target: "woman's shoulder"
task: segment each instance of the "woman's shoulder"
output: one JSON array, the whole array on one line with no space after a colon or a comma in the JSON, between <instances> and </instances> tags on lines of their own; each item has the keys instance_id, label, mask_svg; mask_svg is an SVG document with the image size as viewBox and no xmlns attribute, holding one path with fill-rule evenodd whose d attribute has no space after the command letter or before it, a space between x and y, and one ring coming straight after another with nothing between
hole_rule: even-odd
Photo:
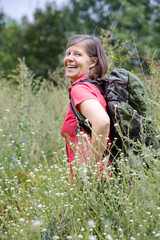
<instances>
[{"instance_id":1,"label":"woman's shoulder","mask_svg":"<svg viewBox=\"0 0 160 240\"><path fill-rule=\"evenodd\" d=\"M83 78L85 79L80 79L80 80L75 82L74 84L70 86L69 91L69 92L73 91L71 92L80 91L90 91L88 92L92 91L99 93L100 91L95 85L90 82L86 81L87 78Z\"/></svg>"}]
</instances>

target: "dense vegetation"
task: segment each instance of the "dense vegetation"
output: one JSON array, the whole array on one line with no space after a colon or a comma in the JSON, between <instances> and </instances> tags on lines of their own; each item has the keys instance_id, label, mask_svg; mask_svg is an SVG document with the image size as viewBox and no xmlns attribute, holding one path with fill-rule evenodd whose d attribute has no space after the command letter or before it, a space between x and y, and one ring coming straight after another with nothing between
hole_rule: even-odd
<instances>
[{"instance_id":1,"label":"dense vegetation","mask_svg":"<svg viewBox=\"0 0 160 240\"><path fill-rule=\"evenodd\" d=\"M53 72L57 66L62 65L62 58L67 40L71 35L80 33L95 34L99 36L101 29L104 29L106 33L110 33L112 40L112 47L116 44L118 39L119 45L123 43L124 49L122 55L129 51L136 53L137 48L141 56L146 55L146 50L148 46L156 58L160 58L160 10L159 0L145 0L141 1L135 0L126 1L120 0L115 1L103 0L68 0L68 4L58 8L54 2L47 5L46 6L45 10L37 9L34 14L34 21L29 23L26 17L23 18L21 23L18 23L14 20L7 20L2 10L0 16L0 71L4 73L10 73L17 63L17 57L25 57L27 65L32 70L38 75L43 75L47 76L49 72ZM130 67L138 63L134 61L129 62Z\"/></svg>"},{"instance_id":2,"label":"dense vegetation","mask_svg":"<svg viewBox=\"0 0 160 240\"><path fill-rule=\"evenodd\" d=\"M40 85L33 85L34 73L28 69L23 59L18 64L7 80L1 75L0 100L0 180L0 239L28 240L45 238L50 233L55 235L47 239L70 239L101 240L105 239L112 240L128 239L133 240L155 240L159 238L160 234L160 153L149 147L141 146L141 150L136 157L134 165L132 155L125 157L122 153L119 161L120 173L116 177L113 170L104 162L106 182L101 181L101 174L96 167L91 169L89 163L78 167L76 162L72 165L77 178L72 180L65 150L65 144L60 134L62 122L68 106L67 82L63 74L63 68L55 73L58 83L56 87L50 82L44 80ZM138 75L143 81L150 98L151 109L156 131L160 134L160 107L159 86L160 70L158 62L148 57L148 63L150 75L144 73L140 67ZM110 71L115 66L114 59L117 65L123 66L124 58L119 58L116 52L124 49L113 49L107 36L102 32L101 36L104 46L108 50ZM148 163L150 168L146 169L144 162ZM125 59L132 58L129 53ZM107 175L109 170L112 176Z\"/></svg>"},{"instance_id":3,"label":"dense vegetation","mask_svg":"<svg viewBox=\"0 0 160 240\"><path fill-rule=\"evenodd\" d=\"M160 135L160 95L159 34L159 1L138 0L126 1L106 1L70 0L70 4L59 9L53 4L46 6L45 12L38 8L35 13L35 21L29 24L25 18L20 25L14 21L7 21L2 11L0 17L0 147L0 240L45 239L102 240L157 240L160 236L160 153L152 148L141 145L136 158L132 153L127 157L122 154L118 160L120 173L116 177L114 171L104 161L104 176L107 182L101 181L101 174L96 166L92 169L88 163L77 168L76 160L72 165L76 176L72 181L70 174L70 167L67 161L64 139L60 136L61 126L68 107L69 102L67 88L69 83L65 77L62 65L63 53L67 38L74 33L95 33L100 36L108 56L109 72L116 67L124 67L138 75L143 82L149 97L149 107L153 122L158 135ZM150 168L146 169L146 161ZM46 237L51 232L52 237ZM113 175L109 176L108 171Z\"/></svg>"}]
</instances>

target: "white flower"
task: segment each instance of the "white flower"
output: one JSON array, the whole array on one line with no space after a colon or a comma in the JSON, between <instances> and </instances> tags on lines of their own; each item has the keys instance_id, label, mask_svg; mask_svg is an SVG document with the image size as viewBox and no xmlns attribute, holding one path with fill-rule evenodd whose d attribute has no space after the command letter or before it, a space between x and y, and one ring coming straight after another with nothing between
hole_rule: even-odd
<instances>
[{"instance_id":1,"label":"white flower","mask_svg":"<svg viewBox=\"0 0 160 240\"><path fill-rule=\"evenodd\" d=\"M79 234L78 237L78 238L83 239L83 235Z\"/></svg>"},{"instance_id":2,"label":"white flower","mask_svg":"<svg viewBox=\"0 0 160 240\"><path fill-rule=\"evenodd\" d=\"M145 212L149 215L152 213L150 212Z\"/></svg>"},{"instance_id":3,"label":"white flower","mask_svg":"<svg viewBox=\"0 0 160 240\"><path fill-rule=\"evenodd\" d=\"M29 179L27 179L26 182L31 182L31 180Z\"/></svg>"},{"instance_id":4,"label":"white flower","mask_svg":"<svg viewBox=\"0 0 160 240\"><path fill-rule=\"evenodd\" d=\"M82 228L81 227L81 231L84 231L86 229Z\"/></svg>"},{"instance_id":5,"label":"white flower","mask_svg":"<svg viewBox=\"0 0 160 240\"><path fill-rule=\"evenodd\" d=\"M21 222L25 222L25 219L24 218L20 218L19 221Z\"/></svg>"},{"instance_id":6,"label":"white flower","mask_svg":"<svg viewBox=\"0 0 160 240\"><path fill-rule=\"evenodd\" d=\"M97 239L96 236L90 235L89 234L88 240L96 240Z\"/></svg>"},{"instance_id":7,"label":"white flower","mask_svg":"<svg viewBox=\"0 0 160 240\"><path fill-rule=\"evenodd\" d=\"M55 193L55 195L59 197L60 195L60 193Z\"/></svg>"},{"instance_id":8,"label":"white flower","mask_svg":"<svg viewBox=\"0 0 160 240\"><path fill-rule=\"evenodd\" d=\"M108 235L105 237L109 240L113 240L114 239L110 236L112 235Z\"/></svg>"},{"instance_id":9,"label":"white flower","mask_svg":"<svg viewBox=\"0 0 160 240\"><path fill-rule=\"evenodd\" d=\"M42 208L42 204L40 204L36 207L41 208Z\"/></svg>"},{"instance_id":10,"label":"white flower","mask_svg":"<svg viewBox=\"0 0 160 240\"><path fill-rule=\"evenodd\" d=\"M41 226L43 224L42 221L38 220L34 220L36 221L33 221L32 225L36 227L37 226Z\"/></svg>"},{"instance_id":11,"label":"white flower","mask_svg":"<svg viewBox=\"0 0 160 240\"><path fill-rule=\"evenodd\" d=\"M159 237L160 235L160 233L158 233L154 236L157 237Z\"/></svg>"},{"instance_id":12,"label":"white flower","mask_svg":"<svg viewBox=\"0 0 160 240\"><path fill-rule=\"evenodd\" d=\"M94 228L95 226L95 222L92 220L90 220L87 222L88 228Z\"/></svg>"}]
</instances>

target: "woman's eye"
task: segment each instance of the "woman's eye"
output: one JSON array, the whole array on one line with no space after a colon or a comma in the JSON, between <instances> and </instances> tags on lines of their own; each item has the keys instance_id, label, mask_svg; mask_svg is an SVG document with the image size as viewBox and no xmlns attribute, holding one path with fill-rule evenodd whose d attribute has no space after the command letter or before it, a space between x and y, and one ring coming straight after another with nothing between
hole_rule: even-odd
<instances>
[{"instance_id":1,"label":"woman's eye","mask_svg":"<svg viewBox=\"0 0 160 240\"><path fill-rule=\"evenodd\" d=\"M79 53L77 53L77 56L81 56L81 54Z\"/></svg>"}]
</instances>

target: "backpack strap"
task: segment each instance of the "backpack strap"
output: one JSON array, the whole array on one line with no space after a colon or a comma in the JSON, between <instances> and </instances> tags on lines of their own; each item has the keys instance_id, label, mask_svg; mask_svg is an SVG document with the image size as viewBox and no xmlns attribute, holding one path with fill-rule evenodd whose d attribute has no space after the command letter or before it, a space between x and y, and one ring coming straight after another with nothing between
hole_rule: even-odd
<instances>
[{"instance_id":1,"label":"backpack strap","mask_svg":"<svg viewBox=\"0 0 160 240\"><path fill-rule=\"evenodd\" d=\"M74 114L78 121L79 126L75 129L75 131L76 135L80 130L81 132L82 127L91 137L91 124L88 122L87 122L85 117L76 109L74 104L71 98L71 94L69 92L70 103L72 110Z\"/></svg>"},{"instance_id":2,"label":"backpack strap","mask_svg":"<svg viewBox=\"0 0 160 240\"><path fill-rule=\"evenodd\" d=\"M76 135L82 128L83 128L85 132L86 132L91 136L92 131L91 130L91 124L88 122L87 122L85 117L76 109L72 99L71 97L71 93L69 93L70 104L73 112L78 121L79 125L75 130ZM100 84L104 79L100 79L100 78L96 80L90 79L88 78L80 80L78 83L76 83L71 86L74 86L80 83L87 82L91 83L97 87L102 93L103 95L103 90Z\"/></svg>"},{"instance_id":3,"label":"backpack strap","mask_svg":"<svg viewBox=\"0 0 160 240\"><path fill-rule=\"evenodd\" d=\"M80 83L87 82L88 82L96 86L102 93L103 95L103 89L101 85L101 83L105 80L103 78L99 78L95 80L93 79L85 78L87 79L83 79L78 82L74 84L71 85L74 86Z\"/></svg>"}]
</instances>

